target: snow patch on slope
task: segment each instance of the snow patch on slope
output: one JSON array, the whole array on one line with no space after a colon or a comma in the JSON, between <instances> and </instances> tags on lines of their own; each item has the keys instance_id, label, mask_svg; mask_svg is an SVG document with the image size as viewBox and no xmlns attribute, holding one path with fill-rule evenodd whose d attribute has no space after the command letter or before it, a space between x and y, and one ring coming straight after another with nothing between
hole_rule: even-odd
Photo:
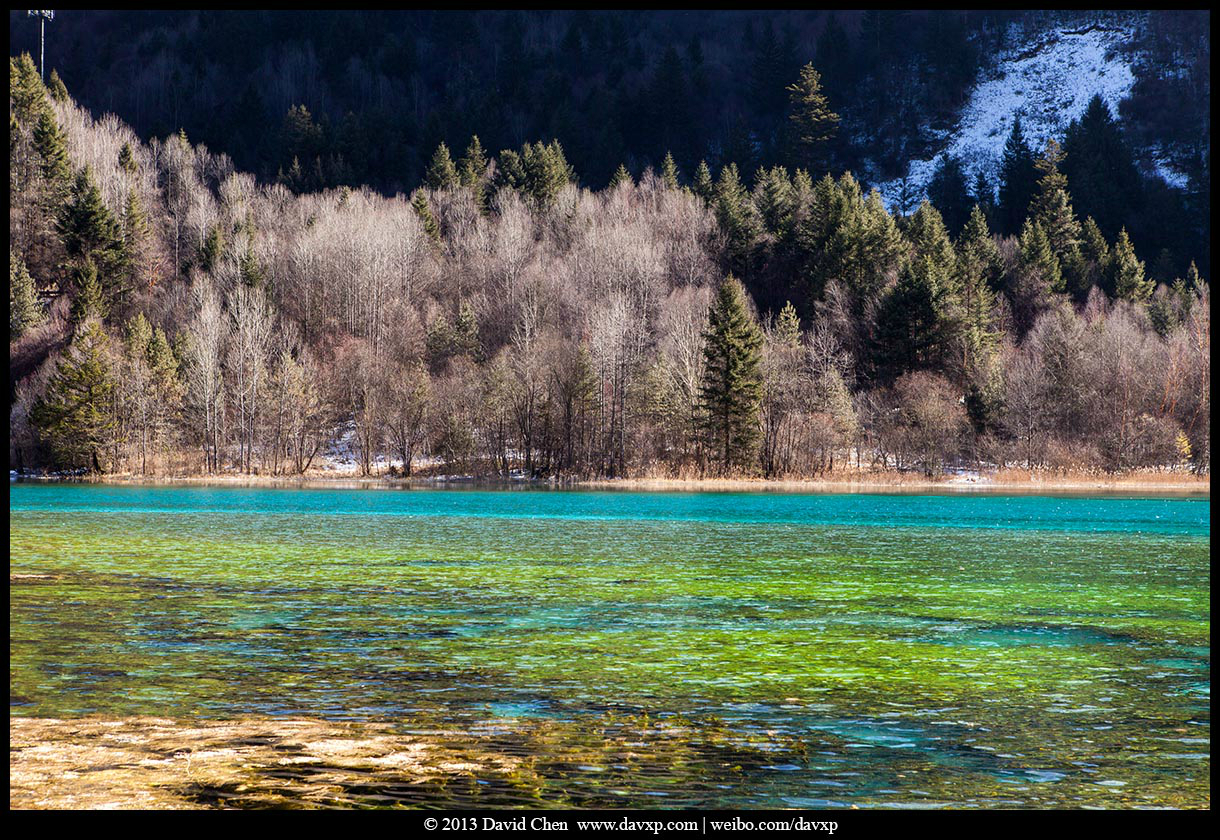
<instances>
[{"instance_id":1,"label":"snow patch on slope","mask_svg":"<svg viewBox=\"0 0 1220 840\"><path fill-rule=\"evenodd\" d=\"M1015 117L1020 114L1024 136L1037 153L1053 138L1060 141L1069 123L1082 115L1093 96L1099 93L1115 115L1120 101L1128 96L1135 82L1129 56L1117 48L1130 43L1135 33L1132 26L1099 26L1076 29L1058 27L1026 40L1016 32L1015 47L1001 54L990 78L976 84L954 130L947 134L941 151L961 158L970 182L981 168L994 188L998 185L999 163ZM925 196L939 153L930 160L912 160L908 168L908 189L916 201ZM875 184L891 211L899 207L903 186L900 178ZM1161 175L1171 184L1182 176L1159 169Z\"/></svg>"},{"instance_id":2,"label":"snow patch on slope","mask_svg":"<svg viewBox=\"0 0 1220 840\"><path fill-rule=\"evenodd\" d=\"M1153 172L1171 187L1185 191L1189 188L1189 176L1173 168L1168 157L1158 149L1158 154L1152 158Z\"/></svg>"}]
</instances>

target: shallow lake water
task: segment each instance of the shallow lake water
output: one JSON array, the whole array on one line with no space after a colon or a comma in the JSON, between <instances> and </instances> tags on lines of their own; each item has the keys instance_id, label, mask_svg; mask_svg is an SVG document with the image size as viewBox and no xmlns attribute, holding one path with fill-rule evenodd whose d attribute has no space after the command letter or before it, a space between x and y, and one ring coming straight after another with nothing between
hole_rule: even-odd
<instances>
[{"instance_id":1,"label":"shallow lake water","mask_svg":"<svg viewBox=\"0 0 1220 840\"><path fill-rule=\"evenodd\" d=\"M530 758L529 783L491 777L375 795L371 804L677 807L1207 807L1210 802L1210 515L1208 498L873 494L663 493L558 491L265 489L22 483L10 484L10 714L17 716L305 717L390 722L409 732L460 731L476 742Z\"/></svg>"}]
</instances>

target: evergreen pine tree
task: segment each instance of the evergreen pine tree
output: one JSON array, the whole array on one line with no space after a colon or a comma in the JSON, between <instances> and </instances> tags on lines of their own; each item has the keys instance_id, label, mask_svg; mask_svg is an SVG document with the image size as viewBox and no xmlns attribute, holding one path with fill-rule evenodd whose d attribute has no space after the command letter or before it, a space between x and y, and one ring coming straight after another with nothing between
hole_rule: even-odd
<instances>
[{"instance_id":1,"label":"evergreen pine tree","mask_svg":"<svg viewBox=\"0 0 1220 840\"><path fill-rule=\"evenodd\" d=\"M733 270L743 274L749 273L755 247L762 232L762 226L749 193L741 181L735 164L730 164L722 168L716 187L716 212L721 230L725 232L729 263Z\"/></svg>"},{"instance_id":2,"label":"evergreen pine tree","mask_svg":"<svg viewBox=\"0 0 1220 840\"><path fill-rule=\"evenodd\" d=\"M1012 131L1005 145L1001 161L998 216L1001 223L1001 233L1011 234L1021 229L1036 187L1037 175L1033 153L1024 137L1019 116L1014 119Z\"/></svg>"},{"instance_id":3,"label":"evergreen pine tree","mask_svg":"<svg viewBox=\"0 0 1220 840\"><path fill-rule=\"evenodd\" d=\"M1205 290L1206 284L1199 272L1195 262L1192 260L1188 269L1185 286L1187 291L1192 294L1202 295Z\"/></svg>"},{"instance_id":4,"label":"evergreen pine tree","mask_svg":"<svg viewBox=\"0 0 1220 840\"><path fill-rule=\"evenodd\" d=\"M153 335L152 327L142 311L126 321L123 338L125 347L129 357L147 360L148 351Z\"/></svg>"},{"instance_id":5,"label":"evergreen pine tree","mask_svg":"<svg viewBox=\"0 0 1220 840\"><path fill-rule=\"evenodd\" d=\"M69 193L72 185L71 171L65 139L56 119L50 109L44 109L40 114L32 135L39 162L39 169L42 175L48 195L48 209L54 211Z\"/></svg>"},{"instance_id":6,"label":"evergreen pine tree","mask_svg":"<svg viewBox=\"0 0 1220 840\"><path fill-rule=\"evenodd\" d=\"M663 161L661 171L661 179L666 188L675 190L679 188L679 176L678 169L674 160L672 153L667 151L666 155Z\"/></svg>"},{"instance_id":7,"label":"evergreen pine tree","mask_svg":"<svg viewBox=\"0 0 1220 840\"><path fill-rule=\"evenodd\" d=\"M122 169L130 174L134 174L138 169L138 165L132 148L130 143L125 142L121 148L119 154L119 164Z\"/></svg>"},{"instance_id":8,"label":"evergreen pine tree","mask_svg":"<svg viewBox=\"0 0 1220 840\"><path fill-rule=\"evenodd\" d=\"M808 206L797 228L795 239L801 276L807 297L812 302L820 299L827 283L833 279L844 279L852 257L850 246L857 222L855 204L851 196L845 196L828 173L813 185Z\"/></svg>"},{"instance_id":9,"label":"evergreen pine tree","mask_svg":"<svg viewBox=\"0 0 1220 840\"><path fill-rule=\"evenodd\" d=\"M31 419L50 448L57 466L102 471L100 455L110 441L116 426L112 407L116 386L109 360L109 341L97 320L89 319L77 334L48 382L45 394L35 404L31 413Z\"/></svg>"},{"instance_id":10,"label":"evergreen pine tree","mask_svg":"<svg viewBox=\"0 0 1220 840\"><path fill-rule=\"evenodd\" d=\"M847 275L853 289L859 296L862 303L870 302L878 297L891 276L896 274L906 247L894 217L888 212L878 191L873 190L865 200L859 214L858 233L855 237L858 258L851 263L854 270ZM839 180L845 186L851 180L848 174Z\"/></svg>"},{"instance_id":11,"label":"evergreen pine tree","mask_svg":"<svg viewBox=\"0 0 1220 840\"><path fill-rule=\"evenodd\" d=\"M57 102L64 103L69 99L69 95L65 85L55 69L52 70L47 86L50 96Z\"/></svg>"},{"instance_id":12,"label":"evergreen pine tree","mask_svg":"<svg viewBox=\"0 0 1220 840\"><path fill-rule=\"evenodd\" d=\"M37 297L36 289L32 278L27 269L24 260L10 251L10 342L20 338L25 332L41 323L45 319Z\"/></svg>"},{"instance_id":13,"label":"evergreen pine tree","mask_svg":"<svg viewBox=\"0 0 1220 840\"><path fill-rule=\"evenodd\" d=\"M957 249L958 285L960 292L962 315L961 346L964 371L971 373L985 367L985 359L995 347L1001 334L995 327L994 317L996 298L992 288L1004 266L999 251L990 234L981 207L975 205L958 241Z\"/></svg>"},{"instance_id":14,"label":"evergreen pine tree","mask_svg":"<svg viewBox=\"0 0 1220 840\"><path fill-rule=\"evenodd\" d=\"M1178 309L1176 305L1182 281L1177 279L1172 290L1162 284L1156 290L1147 302L1147 312L1149 323L1156 334L1162 338L1166 337L1182 323Z\"/></svg>"},{"instance_id":15,"label":"evergreen pine tree","mask_svg":"<svg viewBox=\"0 0 1220 840\"><path fill-rule=\"evenodd\" d=\"M126 267L128 259L119 222L104 204L90 169L86 167L77 175L70 198L61 211L57 227L69 257L78 262L88 260L95 265L107 297L112 300L121 300L126 291Z\"/></svg>"},{"instance_id":16,"label":"evergreen pine tree","mask_svg":"<svg viewBox=\"0 0 1220 840\"><path fill-rule=\"evenodd\" d=\"M470 355L477 359L480 354L479 326L476 313L468 301L462 300L459 306L459 310L453 335L454 344L456 352Z\"/></svg>"},{"instance_id":17,"label":"evergreen pine tree","mask_svg":"<svg viewBox=\"0 0 1220 840\"><path fill-rule=\"evenodd\" d=\"M781 166L776 166L762 173L756 179L757 185L754 192L754 202L764 228L778 241L785 241L791 233L796 207L794 190L785 168Z\"/></svg>"},{"instance_id":18,"label":"evergreen pine tree","mask_svg":"<svg viewBox=\"0 0 1220 840\"><path fill-rule=\"evenodd\" d=\"M814 185L809 200L805 202L796 228L795 241L800 275L811 303L822 297L826 284L833 280L842 282L861 306L873 302L897 266L902 253L908 249L878 194L874 191L866 200L862 198L859 185L848 172L836 182L828 174Z\"/></svg>"},{"instance_id":19,"label":"evergreen pine tree","mask_svg":"<svg viewBox=\"0 0 1220 840\"><path fill-rule=\"evenodd\" d=\"M955 284L954 272L956 257L947 228L938 210L929 201L924 201L908 221L905 232L906 237L911 243L917 257L926 257L932 261L939 277L946 279L946 290L952 289Z\"/></svg>"},{"instance_id":20,"label":"evergreen pine tree","mask_svg":"<svg viewBox=\"0 0 1220 840\"><path fill-rule=\"evenodd\" d=\"M1093 216L1099 228L1107 238L1115 237L1124 220L1141 211L1143 197L1140 178L1133 154L1109 108L1098 94L1089 103L1083 115L1071 123L1066 131L1063 148L1065 158L1061 168L1070 186L1073 201L1081 213Z\"/></svg>"},{"instance_id":21,"label":"evergreen pine tree","mask_svg":"<svg viewBox=\"0 0 1220 840\"><path fill-rule=\"evenodd\" d=\"M705 372L700 392L703 427L707 436L708 449L723 470L749 469L754 465L759 434L759 415L762 391L761 348L763 342L761 331L750 313L744 287L730 275L720 285L710 310L704 350Z\"/></svg>"},{"instance_id":22,"label":"evergreen pine tree","mask_svg":"<svg viewBox=\"0 0 1220 840\"><path fill-rule=\"evenodd\" d=\"M158 326L154 331L147 352L147 362L151 376L155 405L153 413L154 439L165 433L174 413L184 394L184 387L179 375L180 363L171 343L163 330Z\"/></svg>"},{"instance_id":23,"label":"evergreen pine tree","mask_svg":"<svg viewBox=\"0 0 1220 840\"><path fill-rule=\"evenodd\" d=\"M1044 229L1052 249L1065 268L1072 261L1080 243L1081 227L1075 216L1067 189L1067 179L1058 168L1064 159L1061 147L1051 139L1044 154L1035 164L1041 175L1038 184L1039 192L1030 207L1030 211Z\"/></svg>"},{"instance_id":24,"label":"evergreen pine tree","mask_svg":"<svg viewBox=\"0 0 1220 840\"><path fill-rule=\"evenodd\" d=\"M219 224L214 224L209 228L199 252L199 264L202 270L211 272L219 265L225 246L223 232Z\"/></svg>"},{"instance_id":25,"label":"evergreen pine tree","mask_svg":"<svg viewBox=\"0 0 1220 840\"><path fill-rule=\"evenodd\" d=\"M453 328L447 316L441 310L428 326L426 337L426 347L428 356L434 367L438 367L454 353L454 333Z\"/></svg>"},{"instance_id":26,"label":"evergreen pine tree","mask_svg":"<svg viewBox=\"0 0 1220 840\"><path fill-rule=\"evenodd\" d=\"M434 242L439 243L441 238L439 226L431 210L426 196L422 190L417 190L411 200L412 207L421 221L425 232Z\"/></svg>"},{"instance_id":27,"label":"evergreen pine tree","mask_svg":"<svg viewBox=\"0 0 1220 840\"><path fill-rule=\"evenodd\" d=\"M976 204L957 242L956 250L959 266L980 276L992 289L998 289L1001 275L1004 269L1004 263L998 247L991 233L982 207Z\"/></svg>"},{"instance_id":28,"label":"evergreen pine tree","mask_svg":"<svg viewBox=\"0 0 1220 840\"><path fill-rule=\"evenodd\" d=\"M575 179L575 173L567 161L562 148L556 139L546 146L540 142L523 146L520 153L509 150L501 150L497 172L497 185L513 189L521 193L537 209L547 209L553 205L563 187Z\"/></svg>"},{"instance_id":29,"label":"evergreen pine tree","mask_svg":"<svg viewBox=\"0 0 1220 840\"><path fill-rule=\"evenodd\" d=\"M488 210L487 188L485 178L488 166L487 158L477 134L471 137L471 141L458 165L458 175L461 185L471 190L477 205L482 213Z\"/></svg>"},{"instance_id":30,"label":"evergreen pine tree","mask_svg":"<svg viewBox=\"0 0 1220 840\"><path fill-rule=\"evenodd\" d=\"M486 173L488 162L480 141L476 134L472 139L459 163L458 171L461 185L467 187L473 187L482 181Z\"/></svg>"},{"instance_id":31,"label":"evergreen pine tree","mask_svg":"<svg viewBox=\"0 0 1220 840\"><path fill-rule=\"evenodd\" d=\"M127 263L133 287L138 288L146 282L151 282L151 270L149 248L152 237L152 229L137 191L132 189L127 191L127 202L123 206L123 250L127 252Z\"/></svg>"},{"instance_id":32,"label":"evergreen pine tree","mask_svg":"<svg viewBox=\"0 0 1220 840\"><path fill-rule=\"evenodd\" d=\"M1193 260L1190 265L1185 279L1176 279L1171 289L1175 302L1176 309L1179 314L1178 323L1185 323L1189 318L1197 302L1203 300L1206 293L1206 285L1199 273L1196 265Z\"/></svg>"},{"instance_id":33,"label":"evergreen pine tree","mask_svg":"<svg viewBox=\"0 0 1220 840\"><path fill-rule=\"evenodd\" d=\"M794 349L798 348L800 344L800 320L794 306L788 300L776 320L775 331L775 337L777 341L787 347Z\"/></svg>"},{"instance_id":34,"label":"evergreen pine tree","mask_svg":"<svg viewBox=\"0 0 1220 840\"><path fill-rule=\"evenodd\" d=\"M1038 278L1048 292L1059 293L1065 291L1060 264L1052 249L1048 238L1040 223L1034 219L1027 219L1021 233L1019 240L1020 262L1023 270Z\"/></svg>"},{"instance_id":35,"label":"evergreen pine tree","mask_svg":"<svg viewBox=\"0 0 1220 840\"><path fill-rule=\"evenodd\" d=\"M21 125L31 126L36 124L42 112L48 108L47 92L39 76L38 70L28 53L23 53L18 57L10 59L10 98L14 115Z\"/></svg>"},{"instance_id":36,"label":"evergreen pine tree","mask_svg":"<svg viewBox=\"0 0 1220 840\"><path fill-rule=\"evenodd\" d=\"M634 183L630 174L624 165L621 163L612 175L608 184L608 189L613 190L622 184L626 184L630 185Z\"/></svg>"},{"instance_id":37,"label":"evergreen pine tree","mask_svg":"<svg viewBox=\"0 0 1220 840\"><path fill-rule=\"evenodd\" d=\"M820 76L811 63L801 69L798 81L787 88L790 100L790 113L789 118L794 130L799 159L813 175L828 169L826 147L836 133L840 119L839 115L833 112L821 87Z\"/></svg>"},{"instance_id":38,"label":"evergreen pine tree","mask_svg":"<svg viewBox=\"0 0 1220 840\"><path fill-rule=\"evenodd\" d=\"M1080 280L1084 297L1092 287L1099 286L1113 297L1113 288L1106 288L1110 272L1110 250L1105 238L1094 219L1090 215L1082 226L1080 251L1082 260Z\"/></svg>"},{"instance_id":39,"label":"evergreen pine tree","mask_svg":"<svg viewBox=\"0 0 1220 840\"><path fill-rule=\"evenodd\" d=\"M994 190L984 171L980 168L976 173L971 195L975 203L982 211L989 224L994 221L995 199Z\"/></svg>"},{"instance_id":40,"label":"evergreen pine tree","mask_svg":"<svg viewBox=\"0 0 1220 840\"><path fill-rule=\"evenodd\" d=\"M70 311L72 323L79 326L93 319L99 322L107 316L109 309L98 275L97 267L91 259L87 258L73 267L71 274L73 287L75 292Z\"/></svg>"},{"instance_id":41,"label":"evergreen pine tree","mask_svg":"<svg viewBox=\"0 0 1220 840\"><path fill-rule=\"evenodd\" d=\"M939 159L928 186L928 198L939 212L950 235L958 235L970 215L971 201L965 172L960 159L944 153Z\"/></svg>"},{"instance_id":42,"label":"evergreen pine tree","mask_svg":"<svg viewBox=\"0 0 1220 840\"><path fill-rule=\"evenodd\" d=\"M442 142L438 146L433 155L426 174L425 183L431 190L440 191L454 189L459 183L458 173L446 144Z\"/></svg>"},{"instance_id":43,"label":"evergreen pine tree","mask_svg":"<svg viewBox=\"0 0 1220 840\"><path fill-rule=\"evenodd\" d=\"M246 237L245 248L239 260L239 272L242 282L248 287L261 287L265 278L262 266L257 257L254 246L255 240L255 230L252 220L248 219L244 226Z\"/></svg>"},{"instance_id":44,"label":"evergreen pine tree","mask_svg":"<svg viewBox=\"0 0 1220 840\"><path fill-rule=\"evenodd\" d=\"M540 141L523 156L527 181L527 190L537 207L545 209L553 205L563 187L575 180L575 173L567 161L562 148L558 140L554 140L549 144L544 146Z\"/></svg>"},{"instance_id":45,"label":"evergreen pine tree","mask_svg":"<svg viewBox=\"0 0 1220 840\"><path fill-rule=\"evenodd\" d=\"M515 151L507 149L500 151L495 176L496 188L505 187L520 192L524 192L526 179L525 170L521 155Z\"/></svg>"},{"instance_id":46,"label":"evergreen pine tree","mask_svg":"<svg viewBox=\"0 0 1220 840\"><path fill-rule=\"evenodd\" d=\"M792 180L794 206L798 213L802 213L808 206L812 198L813 190L813 182L807 170L797 168L794 173Z\"/></svg>"},{"instance_id":47,"label":"evergreen pine tree","mask_svg":"<svg viewBox=\"0 0 1220 840\"><path fill-rule=\"evenodd\" d=\"M875 352L875 362L878 378L884 382L891 382L907 371L939 367L944 363L949 353L954 327L946 311L946 287L948 278L941 267L929 256L917 257L905 262L897 282L883 300L878 312Z\"/></svg>"},{"instance_id":48,"label":"evergreen pine tree","mask_svg":"<svg viewBox=\"0 0 1220 840\"><path fill-rule=\"evenodd\" d=\"M179 387L178 378L179 362L171 344L163 330L158 326L154 331L148 346L147 358L150 369L153 373L157 384L162 394L170 393Z\"/></svg>"},{"instance_id":49,"label":"evergreen pine tree","mask_svg":"<svg viewBox=\"0 0 1220 840\"><path fill-rule=\"evenodd\" d=\"M694 177L692 188L693 192L707 204L712 204L715 199L715 186L710 169L705 160L701 160Z\"/></svg>"},{"instance_id":50,"label":"evergreen pine tree","mask_svg":"<svg viewBox=\"0 0 1220 840\"><path fill-rule=\"evenodd\" d=\"M307 107L303 105L291 106L285 115L281 131L281 146L285 158L291 156L294 160L294 167L297 172L301 171L300 159L304 158L308 162L320 154L323 137L323 130L314 120Z\"/></svg>"},{"instance_id":51,"label":"evergreen pine tree","mask_svg":"<svg viewBox=\"0 0 1220 840\"><path fill-rule=\"evenodd\" d=\"M300 162L299 157L294 156L287 175L280 177L280 180L290 189L295 192L302 192L305 188L305 177Z\"/></svg>"},{"instance_id":52,"label":"evergreen pine tree","mask_svg":"<svg viewBox=\"0 0 1220 840\"><path fill-rule=\"evenodd\" d=\"M1115 294L1117 298L1138 303L1148 300L1154 289L1154 282L1145 276L1145 264L1137 258L1125 228L1120 231L1114 247L1113 260L1113 269Z\"/></svg>"}]
</instances>

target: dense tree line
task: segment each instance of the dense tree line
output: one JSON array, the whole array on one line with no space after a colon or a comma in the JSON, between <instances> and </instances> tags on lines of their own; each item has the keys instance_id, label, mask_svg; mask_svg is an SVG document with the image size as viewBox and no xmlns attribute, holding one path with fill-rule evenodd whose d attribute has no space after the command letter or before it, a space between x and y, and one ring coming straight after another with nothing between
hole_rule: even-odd
<instances>
[{"instance_id":1,"label":"dense tree line","mask_svg":"<svg viewBox=\"0 0 1220 840\"><path fill-rule=\"evenodd\" d=\"M812 178L799 155L824 155L832 119L817 71L797 72L784 92L802 139L791 169L779 162L746 178L734 163L684 170L671 155L636 179L628 170L599 193L582 188L561 142L527 143L492 154L476 136L457 147L437 144L419 189L389 199L367 188L296 192L281 183L262 183L179 132L146 145L113 116L96 122L55 83L44 87L28 55L10 61L10 461L14 466L162 474L189 472L302 473L337 455L350 458L361 472L566 476L738 474L809 475L846 468L939 471L953 464L1118 470L1143 467L1209 469L1210 374L1209 289L1194 265L1180 278L1152 274L1128 231L1077 213L1061 147L1031 151L1027 207L1009 230L998 220L1012 186L951 222L927 201L908 216L892 213L849 174Z\"/></svg>"}]
</instances>

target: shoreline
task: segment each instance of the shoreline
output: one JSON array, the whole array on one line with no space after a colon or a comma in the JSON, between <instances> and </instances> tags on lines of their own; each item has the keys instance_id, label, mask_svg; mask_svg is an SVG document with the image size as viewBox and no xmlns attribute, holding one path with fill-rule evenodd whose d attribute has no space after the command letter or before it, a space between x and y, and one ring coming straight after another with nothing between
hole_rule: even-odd
<instances>
[{"instance_id":1,"label":"shoreline","mask_svg":"<svg viewBox=\"0 0 1220 840\"><path fill-rule=\"evenodd\" d=\"M1179 476L1164 481L1141 475L1117 476L1104 478L1055 475L1037 475L1024 479L1008 475L997 478L986 476L973 480L946 477L940 480L886 473L866 473L813 479L787 480L741 479L621 479L584 481L580 486L592 489L626 489L646 491L706 491L765 492L772 491L819 493L852 492L868 493L917 492L983 493L1006 492L1036 493L1043 492L1085 492L1196 493L1210 495L1210 477L1191 479Z\"/></svg>"},{"instance_id":2,"label":"shoreline","mask_svg":"<svg viewBox=\"0 0 1220 840\"><path fill-rule=\"evenodd\" d=\"M10 482L67 482L116 485L269 487L309 489L549 489L600 491L675 492L754 492L827 493L1039 493L1127 493L1210 496L1210 477L1173 473L1139 472L1101 476L1016 470L1007 470L991 474L948 475L930 479L921 475L892 472L839 473L812 479L702 478L647 477L570 480L510 478L478 478L471 476L422 476L407 478L328 473L297 475L224 474L183 476L155 476L115 474L97 476L47 475L16 475L10 471Z\"/></svg>"}]
</instances>

